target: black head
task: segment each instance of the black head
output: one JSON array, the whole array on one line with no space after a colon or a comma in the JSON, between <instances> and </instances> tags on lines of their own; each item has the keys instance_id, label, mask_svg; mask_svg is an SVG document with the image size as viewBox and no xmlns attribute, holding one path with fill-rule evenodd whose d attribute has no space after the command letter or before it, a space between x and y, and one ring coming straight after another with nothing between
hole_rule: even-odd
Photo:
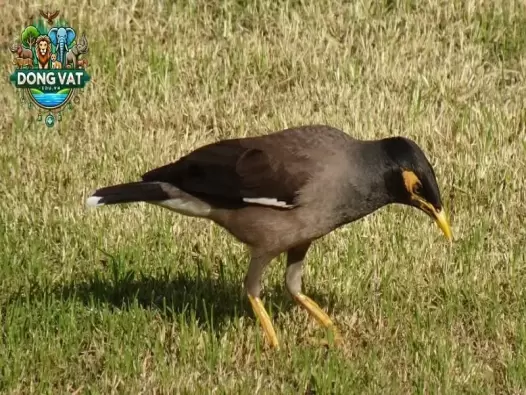
<instances>
[{"instance_id":1,"label":"black head","mask_svg":"<svg viewBox=\"0 0 526 395\"><path fill-rule=\"evenodd\" d=\"M424 153L416 143L406 138L400 137L394 137L382 140L382 146L384 153L388 159L387 163L390 169L386 174L385 179L386 186L389 192L394 197L395 202L412 206L417 208L423 211L434 219L445 234L447 238L451 240L451 232L443 207L439 189L434 171Z\"/></svg>"}]
</instances>

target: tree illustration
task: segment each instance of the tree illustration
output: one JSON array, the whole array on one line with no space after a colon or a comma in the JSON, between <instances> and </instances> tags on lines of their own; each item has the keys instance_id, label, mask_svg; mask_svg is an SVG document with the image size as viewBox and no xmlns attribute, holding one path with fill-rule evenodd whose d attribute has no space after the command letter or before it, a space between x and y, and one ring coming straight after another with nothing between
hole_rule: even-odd
<instances>
[{"instance_id":1,"label":"tree illustration","mask_svg":"<svg viewBox=\"0 0 526 395\"><path fill-rule=\"evenodd\" d=\"M23 32L21 36L21 41L24 46L31 48L35 45L36 40L39 35L39 33L38 29L34 26L30 25L30 26L26 27Z\"/></svg>"}]
</instances>

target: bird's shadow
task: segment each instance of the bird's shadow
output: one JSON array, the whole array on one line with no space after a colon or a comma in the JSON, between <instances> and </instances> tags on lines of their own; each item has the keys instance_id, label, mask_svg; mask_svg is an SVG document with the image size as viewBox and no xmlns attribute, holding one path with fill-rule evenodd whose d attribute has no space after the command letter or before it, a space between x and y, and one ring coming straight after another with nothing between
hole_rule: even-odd
<instances>
[{"instance_id":1,"label":"bird's shadow","mask_svg":"<svg viewBox=\"0 0 526 395\"><path fill-rule=\"evenodd\" d=\"M211 328L222 333L222 328L230 319L243 316L255 318L243 288L242 279L226 278L207 274L189 275L185 273L176 273L165 271L158 273L146 273L130 269L123 269L124 264L113 261L105 272L95 272L70 282L49 288L39 286L35 281L30 287L28 296L28 288L22 289L11 296L8 305L22 299L38 302L46 299L51 295L56 299L65 302L76 301L95 309L109 308L113 310L130 310L136 308L153 311L167 321L179 320L182 315L187 321L195 320L196 325L202 328ZM276 319L277 315L290 311L295 305L282 284L276 284L265 287L262 297L272 319ZM329 295L314 293L310 295L327 308L333 300Z\"/></svg>"}]
</instances>

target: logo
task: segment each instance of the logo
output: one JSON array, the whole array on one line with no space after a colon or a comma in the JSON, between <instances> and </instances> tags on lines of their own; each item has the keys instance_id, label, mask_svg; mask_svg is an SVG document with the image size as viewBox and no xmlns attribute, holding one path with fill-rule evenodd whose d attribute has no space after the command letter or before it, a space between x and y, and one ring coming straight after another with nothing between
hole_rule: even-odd
<instances>
[{"instance_id":1,"label":"logo","mask_svg":"<svg viewBox=\"0 0 526 395\"><path fill-rule=\"evenodd\" d=\"M23 102L30 111L36 109L38 114L37 121L43 120L48 127L54 126L56 121L61 121L64 110L73 108L72 102L78 105L79 99L77 95L91 78L86 70L88 63L86 56L88 52L88 41L84 33L81 35L64 20L59 18L60 11L46 12L40 10L38 19L23 29L15 43L10 46L10 51L14 56L12 62L15 70L10 76L10 80L19 91Z\"/></svg>"}]
</instances>

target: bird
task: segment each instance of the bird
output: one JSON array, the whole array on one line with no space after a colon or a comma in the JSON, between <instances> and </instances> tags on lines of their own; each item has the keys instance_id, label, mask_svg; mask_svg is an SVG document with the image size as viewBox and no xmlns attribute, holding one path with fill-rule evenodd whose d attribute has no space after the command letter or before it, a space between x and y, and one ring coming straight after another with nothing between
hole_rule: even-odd
<instances>
[{"instance_id":1,"label":"bird","mask_svg":"<svg viewBox=\"0 0 526 395\"><path fill-rule=\"evenodd\" d=\"M341 343L342 338L339 330L326 312L313 300L302 291L302 275L304 260L312 243L336 229L360 219L387 205L400 204L418 209L434 220L447 239L452 243L452 234L433 167L422 150L415 141L403 136L394 136L368 140L355 138L337 127L321 124L307 124L254 136L224 139L200 147L172 162L144 173L140 179L97 189L85 200L88 207L139 202L156 205L186 216L208 219L226 230L249 249L250 257L243 284L252 309L262 328L270 348L279 349L280 343L274 327L261 299L262 286L261 282L264 271L271 261L283 253L287 254L284 282L287 290L298 305L302 307L322 326L332 332L335 342Z\"/></svg>"},{"instance_id":2,"label":"bird","mask_svg":"<svg viewBox=\"0 0 526 395\"><path fill-rule=\"evenodd\" d=\"M49 25L53 25L54 19L56 19L60 13L60 11L58 10L51 12L47 11L39 10L39 14L47 21Z\"/></svg>"}]
</instances>

